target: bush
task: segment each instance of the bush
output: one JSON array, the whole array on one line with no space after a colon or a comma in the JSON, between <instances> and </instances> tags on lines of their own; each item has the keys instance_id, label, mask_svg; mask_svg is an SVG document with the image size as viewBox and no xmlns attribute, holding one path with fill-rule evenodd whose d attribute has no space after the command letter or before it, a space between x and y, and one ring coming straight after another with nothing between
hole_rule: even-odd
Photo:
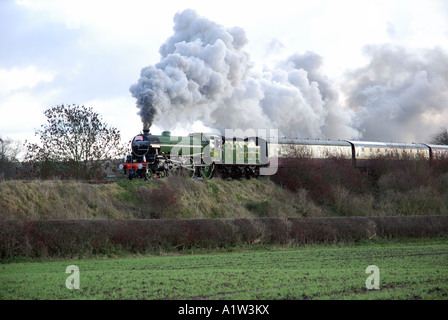
<instances>
[{"instance_id":1,"label":"bush","mask_svg":"<svg viewBox=\"0 0 448 320\"><path fill-rule=\"evenodd\" d=\"M341 216L369 216L374 214L374 197L370 194L358 194L351 192L343 186L337 185L332 188L332 195L334 202L331 208L336 215Z\"/></svg>"},{"instance_id":2,"label":"bush","mask_svg":"<svg viewBox=\"0 0 448 320\"><path fill-rule=\"evenodd\" d=\"M320 205L324 204L333 203L334 199L331 191L334 186L340 185L351 192L360 193L368 189L365 176L358 170L352 166L350 160L335 158L320 160L303 157L305 158L293 158L283 159L276 175L272 176L272 180L279 185L289 190L296 192L302 189L307 190L311 199Z\"/></svg>"},{"instance_id":3,"label":"bush","mask_svg":"<svg viewBox=\"0 0 448 320\"><path fill-rule=\"evenodd\" d=\"M304 190L309 200L317 205L320 210L312 212L322 216L328 215L343 216L397 215L448 214L448 180L446 176L448 167L445 160L439 160L431 162L425 159L404 159L400 160L388 158L369 160L368 168L354 168L349 160L335 158L320 160L299 156L296 158L282 159L277 175L271 178L273 182L282 187L295 193L295 197L302 198L301 202L307 202L303 197ZM302 216L311 216L303 211Z\"/></svg>"},{"instance_id":4,"label":"bush","mask_svg":"<svg viewBox=\"0 0 448 320\"><path fill-rule=\"evenodd\" d=\"M95 220L57 220L35 221L0 220L0 259L8 259L22 257L81 257L94 255L128 253L145 253L163 250L167 251L195 248L218 248L245 245L288 245L350 243L378 238L413 238L446 236L448 232L448 216L425 216L423 217L350 217L308 218L195 219Z\"/></svg>"},{"instance_id":5,"label":"bush","mask_svg":"<svg viewBox=\"0 0 448 320\"><path fill-rule=\"evenodd\" d=\"M141 208L141 218L151 218L153 219L170 218L176 217L178 214L178 201L177 196L174 190L165 183L161 183L160 185L155 188L151 188L143 186L137 189L136 194L139 204Z\"/></svg>"},{"instance_id":6,"label":"bush","mask_svg":"<svg viewBox=\"0 0 448 320\"><path fill-rule=\"evenodd\" d=\"M378 201L376 209L384 215L395 215L399 216L404 215L437 215L444 214L448 211L446 197L442 196L430 187L420 187L407 191L409 192L402 192L389 189L382 193L382 197Z\"/></svg>"},{"instance_id":7,"label":"bush","mask_svg":"<svg viewBox=\"0 0 448 320\"><path fill-rule=\"evenodd\" d=\"M255 216L260 217L266 217L271 215L272 209L269 202L269 201L264 200L266 201L254 202L256 201L251 201L246 203L246 208L254 214Z\"/></svg>"}]
</instances>

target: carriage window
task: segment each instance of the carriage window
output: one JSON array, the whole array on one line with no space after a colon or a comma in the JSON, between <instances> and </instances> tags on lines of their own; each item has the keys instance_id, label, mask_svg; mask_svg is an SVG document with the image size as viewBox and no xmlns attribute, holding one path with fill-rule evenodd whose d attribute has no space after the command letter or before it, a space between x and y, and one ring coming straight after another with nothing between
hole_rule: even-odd
<instances>
[{"instance_id":1,"label":"carriage window","mask_svg":"<svg viewBox=\"0 0 448 320\"><path fill-rule=\"evenodd\" d=\"M256 146L256 145L255 141L251 140L249 140L247 144L247 147L250 148L255 148Z\"/></svg>"}]
</instances>

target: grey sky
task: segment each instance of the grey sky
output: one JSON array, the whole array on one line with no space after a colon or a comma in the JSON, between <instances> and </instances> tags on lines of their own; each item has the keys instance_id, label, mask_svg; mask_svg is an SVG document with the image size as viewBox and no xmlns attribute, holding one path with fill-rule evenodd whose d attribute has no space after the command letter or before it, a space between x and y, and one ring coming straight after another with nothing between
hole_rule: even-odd
<instances>
[{"instance_id":1,"label":"grey sky","mask_svg":"<svg viewBox=\"0 0 448 320\"><path fill-rule=\"evenodd\" d=\"M447 72L448 32L448 6L444 0L420 1L366 1L360 0L280 1L167 1L155 4L151 1L59 1L53 0L23 1L1 0L0 6L0 135L22 140L33 138L34 132L44 121L43 110L55 105L72 103L90 106L100 113L107 122L121 130L124 140L128 140L142 129L142 122L137 113L136 100L128 89L139 80L141 68L158 64L161 59L159 48L173 35L174 15L190 7L201 16L226 28L239 27L245 32L247 43L243 49L249 56L253 72L270 71L270 75L275 74L280 66L296 79L318 84L321 100L297 107L297 121L290 124L309 129L291 131L295 134L320 134L333 138L352 138L337 135L359 132L363 138L374 140L426 141L441 126L446 126L448 117L448 83ZM199 121L172 126L173 117L166 116L172 130L182 133L205 128ZM295 57L301 64L297 70L285 69L285 63ZM154 126L155 134L164 130L164 119L163 114ZM263 106L263 100L245 99L249 107ZM304 93L310 88L296 85L297 92L312 99L316 97ZM273 87L264 85L265 94L270 93L272 104L279 100L273 99ZM227 113L222 103L218 107L212 117ZM318 65L304 65L305 57L313 58ZM310 116L301 118L307 108L316 108ZM267 118L282 121L284 115L275 115ZM239 106L229 105L230 110L237 112ZM259 113L259 119L267 120L266 115ZM309 124L314 120L318 130ZM205 115L199 112L196 119Z\"/></svg>"}]
</instances>

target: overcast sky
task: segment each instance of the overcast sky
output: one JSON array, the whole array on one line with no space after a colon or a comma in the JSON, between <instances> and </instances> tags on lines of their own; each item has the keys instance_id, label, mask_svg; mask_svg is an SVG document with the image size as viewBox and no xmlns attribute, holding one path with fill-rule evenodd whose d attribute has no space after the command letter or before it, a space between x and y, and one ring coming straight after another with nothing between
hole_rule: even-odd
<instances>
[{"instance_id":1,"label":"overcast sky","mask_svg":"<svg viewBox=\"0 0 448 320\"><path fill-rule=\"evenodd\" d=\"M319 57L319 74L302 65L310 85L314 80L319 86L319 95L325 97L324 86L331 84L332 101L322 99L320 106L328 105L314 115L325 114L325 121L318 121L319 129L311 128L307 131L290 131L296 135L314 134L332 138L360 138L372 140L402 140L426 142L431 134L448 123L448 2L443 0L376 0L264 1L240 0L212 1L168 0L164 1L132 0L120 1L0 0L0 136L23 140L33 138L35 129L45 122L43 110L61 104L78 104L91 107L102 115L104 120L121 131L124 140L129 140L142 129L142 122L129 87L139 81L141 69L161 62L160 48L173 34L175 14L191 8L199 15L225 28L239 27L244 30L247 42L242 50L249 55L253 72L271 70L295 54L301 62L312 53ZM171 117L170 129L182 134L187 130L200 130L204 127L198 122L188 125L181 123L174 129ZM338 137L333 126L340 115L352 130L341 131ZM164 117L162 114L151 130L157 134L164 130ZM338 115L333 117L329 105L337 105ZM339 109L351 111L341 116ZM297 120L295 126L308 125ZM389 128L396 125L401 133Z\"/></svg>"}]
</instances>

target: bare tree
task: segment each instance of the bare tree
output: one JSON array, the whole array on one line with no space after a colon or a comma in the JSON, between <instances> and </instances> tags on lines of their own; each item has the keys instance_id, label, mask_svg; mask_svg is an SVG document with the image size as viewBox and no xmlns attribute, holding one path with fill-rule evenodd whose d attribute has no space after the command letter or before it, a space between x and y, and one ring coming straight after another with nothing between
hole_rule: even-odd
<instances>
[{"instance_id":1,"label":"bare tree","mask_svg":"<svg viewBox=\"0 0 448 320\"><path fill-rule=\"evenodd\" d=\"M0 179L9 179L15 176L15 169L19 161L18 158L20 151L20 141L15 141L7 137L3 138L0 137Z\"/></svg>"},{"instance_id":2,"label":"bare tree","mask_svg":"<svg viewBox=\"0 0 448 320\"><path fill-rule=\"evenodd\" d=\"M45 178L56 176L63 178L92 179L100 177L101 173L110 160L115 159L124 155L126 147L121 144L120 131L104 123L98 113L87 107L76 105L60 105L43 111L48 121L41 128L35 131L35 135L39 137L40 143L27 143L27 154L25 159L31 162L40 177Z\"/></svg>"},{"instance_id":3,"label":"bare tree","mask_svg":"<svg viewBox=\"0 0 448 320\"><path fill-rule=\"evenodd\" d=\"M446 128L441 128L439 132L433 135L431 141L429 141L433 144L442 145L448 145L448 129Z\"/></svg>"}]
</instances>

